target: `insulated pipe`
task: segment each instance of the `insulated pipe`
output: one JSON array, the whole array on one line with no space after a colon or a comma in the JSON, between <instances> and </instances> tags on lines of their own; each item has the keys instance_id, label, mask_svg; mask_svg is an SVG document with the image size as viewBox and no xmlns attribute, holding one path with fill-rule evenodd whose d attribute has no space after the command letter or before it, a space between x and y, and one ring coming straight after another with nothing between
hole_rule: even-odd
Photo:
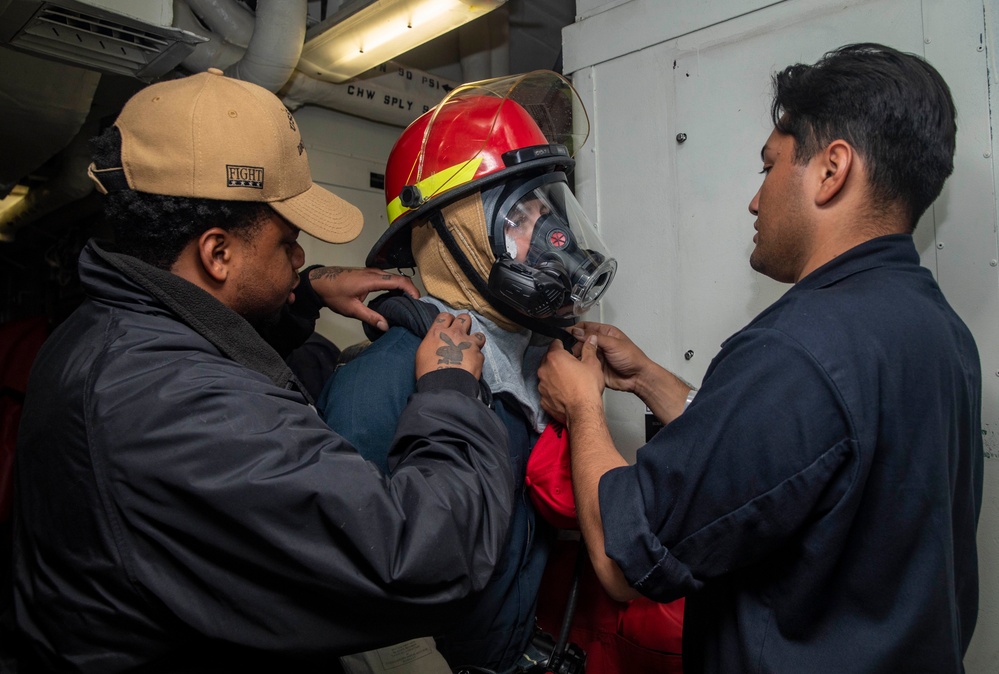
<instances>
[{"instance_id":1,"label":"insulated pipe","mask_svg":"<svg viewBox=\"0 0 999 674\"><path fill-rule=\"evenodd\" d=\"M459 83L437 77L426 72L390 62L346 83L336 84L320 81L291 68L288 76L278 75L275 80L285 77L281 87L275 90L289 109L294 110L303 105L312 104L397 126L405 127L424 111L434 106ZM219 34L212 33L208 42L198 45L182 65L191 72L201 72L211 67L223 69L230 77L239 64L246 64L252 49L256 56L255 61L271 62L265 45L280 40L297 44L293 59L297 63L304 38L305 17L303 13L300 31L293 31L285 25L284 32L292 35L278 35L274 25L253 32L253 44L246 50L240 48L226 31L235 30L233 20L222 20L217 14L225 10L220 3L207 0L174 0L174 26L204 36L206 24L223 32ZM282 3L278 0L259 0L256 25L265 26L273 22L271 14ZM247 79L244 73L239 73L239 79Z\"/></svg>"},{"instance_id":2,"label":"insulated pipe","mask_svg":"<svg viewBox=\"0 0 999 674\"><path fill-rule=\"evenodd\" d=\"M198 44L194 49L180 64L187 70L194 73L203 72L212 67L223 69L236 62L244 55L245 48L229 42L227 38L222 35L207 31L185 0L174 0L174 13L173 26L204 37L209 37L209 41Z\"/></svg>"},{"instance_id":3,"label":"insulated pipe","mask_svg":"<svg viewBox=\"0 0 999 674\"><path fill-rule=\"evenodd\" d=\"M12 241L16 236L17 230L89 193L94 186L85 174L89 161L89 139L97 130L97 120L109 111L99 104L98 92L103 80L101 73L11 50L2 57L4 66L0 88L0 118L6 126L3 134L3 166L0 170L0 183L16 183L48 163L55 171L43 183L31 188L21 201L0 211L0 241Z\"/></svg>"},{"instance_id":4,"label":"insulated pipe","mask_svg":"<svg viewBox=\"0 0 999 674\"><path fill-rule=\"evenodd\" d=\"M304 43L308 10L308 0L258 0L253 33L243 58L224 69L225 75L257 84L275 93L287 82L299 60Z\"/></svg>"},{"instance_id":5,"label":"insulated pipe","mask_svg":"<svg viewBox=\"0 0 999 674\"><path fill-rule=\"evenodd\" d=\"M390 62L352 80L341 84L333 84L310 77L299 71L293 73L284 89L278 93L290 111L307 104L312 104L352 114L375 121L405 127L421 114L438 104L448 92L457 87L459 83L444 79L423 71Z\"/></svg>"},{"instance_id":6,"label":"insulated pipe","mask_svg":"<svg viewBox=\"0 0 999 674\"><path fill-rule=\"evenodd\" d=\"M202 72L211 67L220 68L230 77L257 84L275 93L287 82L300 57L306 30L308 0L258 0L256 14L248 31L237 4L229 0L174 0L174 26L199 34L209 33L209 41L198 45L181 64L190 72Z\"/></svg>"},{"instance_id":7,"label":"insulated pipe","mask_svg":"<svg viewBox=\"0 0 999 674\"><path fill-rule=\"evenodd\" d=\"M190 9L197 15L212 32L222 35L228 42L246 48L254 32L255 22L254 14L248 8L234 0L184 0Z\"/></svg>"}]
</instances>

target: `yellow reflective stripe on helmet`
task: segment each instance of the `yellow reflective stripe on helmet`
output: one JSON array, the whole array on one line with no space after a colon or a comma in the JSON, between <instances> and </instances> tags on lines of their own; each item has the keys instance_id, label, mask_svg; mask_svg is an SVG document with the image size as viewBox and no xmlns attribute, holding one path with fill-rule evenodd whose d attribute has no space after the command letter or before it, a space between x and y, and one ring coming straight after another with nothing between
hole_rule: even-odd
<instances>
[{"instance_id":1,"label":"yellow reflective stripe on helmet","mask_svg":"<svg viewBox=\"0 0 999 674\"><path fill-rule=\"evenodd\" d=\"M446 185L453 181L454 183L451 187L462 185L471 181L483 159L480 155L470 160L444 169L420 181L415 185L424 196L425 200L433 197L443 190ZM398 196L387 205L387 214L390 223L410 209L402 204Z\"/></svg>"}]
</instances>

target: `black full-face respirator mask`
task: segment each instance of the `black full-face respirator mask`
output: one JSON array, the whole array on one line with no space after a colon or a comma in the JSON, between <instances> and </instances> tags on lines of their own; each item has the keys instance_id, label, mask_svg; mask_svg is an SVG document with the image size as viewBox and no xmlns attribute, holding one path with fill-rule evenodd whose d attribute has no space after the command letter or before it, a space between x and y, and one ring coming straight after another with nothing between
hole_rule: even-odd
<instances>
[{"instance_id":1,"label":"black full-face respirator mask","mask_svg":"<svg viewBox=\"0 0 999 674\"><path fill-rule=\"evenodd\" d=\"M552 172L498 185L483 191L482 197L492 248L496 258L489 275L488 286L490 294L525 315L561 327L570 325L599 299L609 287L617 268L617 262L605 252L606 248L570 189L563 171Z\"/></svg>"}]
</instances>

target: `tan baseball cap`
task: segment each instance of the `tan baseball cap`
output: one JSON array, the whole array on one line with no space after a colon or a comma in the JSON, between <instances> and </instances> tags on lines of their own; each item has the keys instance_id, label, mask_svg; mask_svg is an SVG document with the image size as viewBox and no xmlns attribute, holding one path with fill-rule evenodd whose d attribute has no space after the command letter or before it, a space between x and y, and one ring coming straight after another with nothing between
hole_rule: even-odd
<instances>
[{"instance_id":1,"label":"tan baseball cap","mask_svg":"<svg viewBox=\"0 0 999 674\"><path fill-rule=\"evenodd\" d=\"M265 202L294 226L324 241L340 244L354 239L362 229L363 217L358 208L313 183L304 144L293 116L274 94L255 84L223 76L222 71L212 67L206 72L154 84L139 91L127 102L115 123L122 137L121 166L128 188L152 194L225 200ZM88 173L102 192L107 192L100 178L103 171L91 166Z\"/></svg>"}]
</instances>

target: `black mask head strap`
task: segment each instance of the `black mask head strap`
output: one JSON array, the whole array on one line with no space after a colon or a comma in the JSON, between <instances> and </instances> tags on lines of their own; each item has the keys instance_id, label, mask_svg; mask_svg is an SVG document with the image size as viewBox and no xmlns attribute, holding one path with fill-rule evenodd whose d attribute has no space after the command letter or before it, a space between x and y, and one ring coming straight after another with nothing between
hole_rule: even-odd
<instances>
[{"instance_id":1,"label":"black mask head strap","mask_svg":"<svg viewBox=\"0 0 999 674\"><path fill-rule=\"evenodd\" d=\"M429 220L436 232L463 273L481 295L503 316L535 332L560 340L568 351L577 342L566 330L533 318L517 311L505 303L495 298L489 290L487 282L475 270L448 229L441 211L436 211L430 216Z\"/></svg>"}]
</instances>

